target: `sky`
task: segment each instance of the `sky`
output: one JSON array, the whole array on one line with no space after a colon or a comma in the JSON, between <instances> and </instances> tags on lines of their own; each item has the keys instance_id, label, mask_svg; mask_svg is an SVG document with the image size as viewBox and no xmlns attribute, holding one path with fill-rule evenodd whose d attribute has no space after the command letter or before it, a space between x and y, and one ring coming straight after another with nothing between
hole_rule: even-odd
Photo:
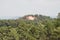
<instances>
[{"instance_id":1,"label":"sky","mask_svg":"<svg viewBox=\"0 0 60 40\"><path fill-rule=\"evenodd\" d=\"M1 19L7 18L5 19L11 18L15 18L20 17L26 15L31 14L35 15L33 14L39 14L46 15L52 17L56 17L57 15L60 11L60 0L0 0L0 19L3 18Z\"/></svg>"}]
</instances>

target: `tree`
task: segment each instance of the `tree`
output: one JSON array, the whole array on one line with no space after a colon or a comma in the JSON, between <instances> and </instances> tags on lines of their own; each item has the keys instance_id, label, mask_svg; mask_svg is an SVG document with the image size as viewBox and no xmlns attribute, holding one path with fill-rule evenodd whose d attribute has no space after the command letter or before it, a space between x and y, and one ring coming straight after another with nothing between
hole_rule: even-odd
<instances>
[{"instance_id":1,"label":"tree","mask_svg":"<svg viewBox=\"0 0 60 40\"><path fill-rule=\"evenodd\" d=\"M57 27L59 27L60 25L60 13L58 13L57 20Z\"/></svg>"},{"instance_id":2,"label":"tree","mask_svg":"<svg viewBox=\"0 0 60 40\"><path fill-rule=\"evenodd\" d=\"M60 19L60 14L59 12L57 18Z\"/></svg>"}]
</instances>

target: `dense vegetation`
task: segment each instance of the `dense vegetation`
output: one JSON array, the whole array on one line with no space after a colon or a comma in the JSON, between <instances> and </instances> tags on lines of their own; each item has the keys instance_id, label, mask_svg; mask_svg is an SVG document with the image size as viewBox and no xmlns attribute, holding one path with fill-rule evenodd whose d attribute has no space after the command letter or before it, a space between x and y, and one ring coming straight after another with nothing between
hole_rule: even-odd
<instances>
[{"instance_id":1,"label":"dense vegetation","mask_svg":"<svg viewBox=\"0 0 60 40\"><path fill-rule=\"evenodd\" d=\"M9 19L11 20L0 20L0 40L60 40L60 12L57 17L58 18L52 18L45 16L39 15L35 15L38 19L33 21L29 20L25 20L21 18L20 20L20 18L15 20L11 19L13 20Z\"/></svg>"}]
</instances>

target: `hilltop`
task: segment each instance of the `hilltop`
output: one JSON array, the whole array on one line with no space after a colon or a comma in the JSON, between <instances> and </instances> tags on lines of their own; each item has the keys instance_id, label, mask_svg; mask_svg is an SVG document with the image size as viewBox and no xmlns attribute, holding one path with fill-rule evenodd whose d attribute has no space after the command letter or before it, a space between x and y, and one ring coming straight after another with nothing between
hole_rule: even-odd
<instances>
[{"instance_id":1,"label":"hilltop","mask_svg":"<svg viewBox=\"0 0 60 40\"><path fill-rule=\"evenodd\" d=\"M0 21L0 40L60 40L60 18L59 20L60 16L58 16L57 20L56 18L52 18L48 16L38 15L26 15L17 19L1 20ZM32 19L32 20L31 21L31 19Z\"/></svg>"}]
</instances>

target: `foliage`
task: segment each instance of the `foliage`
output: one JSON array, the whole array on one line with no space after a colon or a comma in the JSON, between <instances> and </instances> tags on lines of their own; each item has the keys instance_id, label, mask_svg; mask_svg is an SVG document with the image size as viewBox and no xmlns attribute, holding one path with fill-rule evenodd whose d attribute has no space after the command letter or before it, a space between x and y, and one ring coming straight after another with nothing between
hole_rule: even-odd
<instances>
[{"instance_id":1,"label":"foliage","mask_svg":"<svg viewBox=\"0 0 60 40\"><path fill-rule=\"evenodd\" d=\"M57 18L53 19L55 18L51 19L50 17L44 16L38 15L40 16L36 15L34 16L38 17L38 19L33 21L29 20L20 19L12 20L0 20L0 40L60 40L60 18Z\"/></svg>"}]
</instances>

